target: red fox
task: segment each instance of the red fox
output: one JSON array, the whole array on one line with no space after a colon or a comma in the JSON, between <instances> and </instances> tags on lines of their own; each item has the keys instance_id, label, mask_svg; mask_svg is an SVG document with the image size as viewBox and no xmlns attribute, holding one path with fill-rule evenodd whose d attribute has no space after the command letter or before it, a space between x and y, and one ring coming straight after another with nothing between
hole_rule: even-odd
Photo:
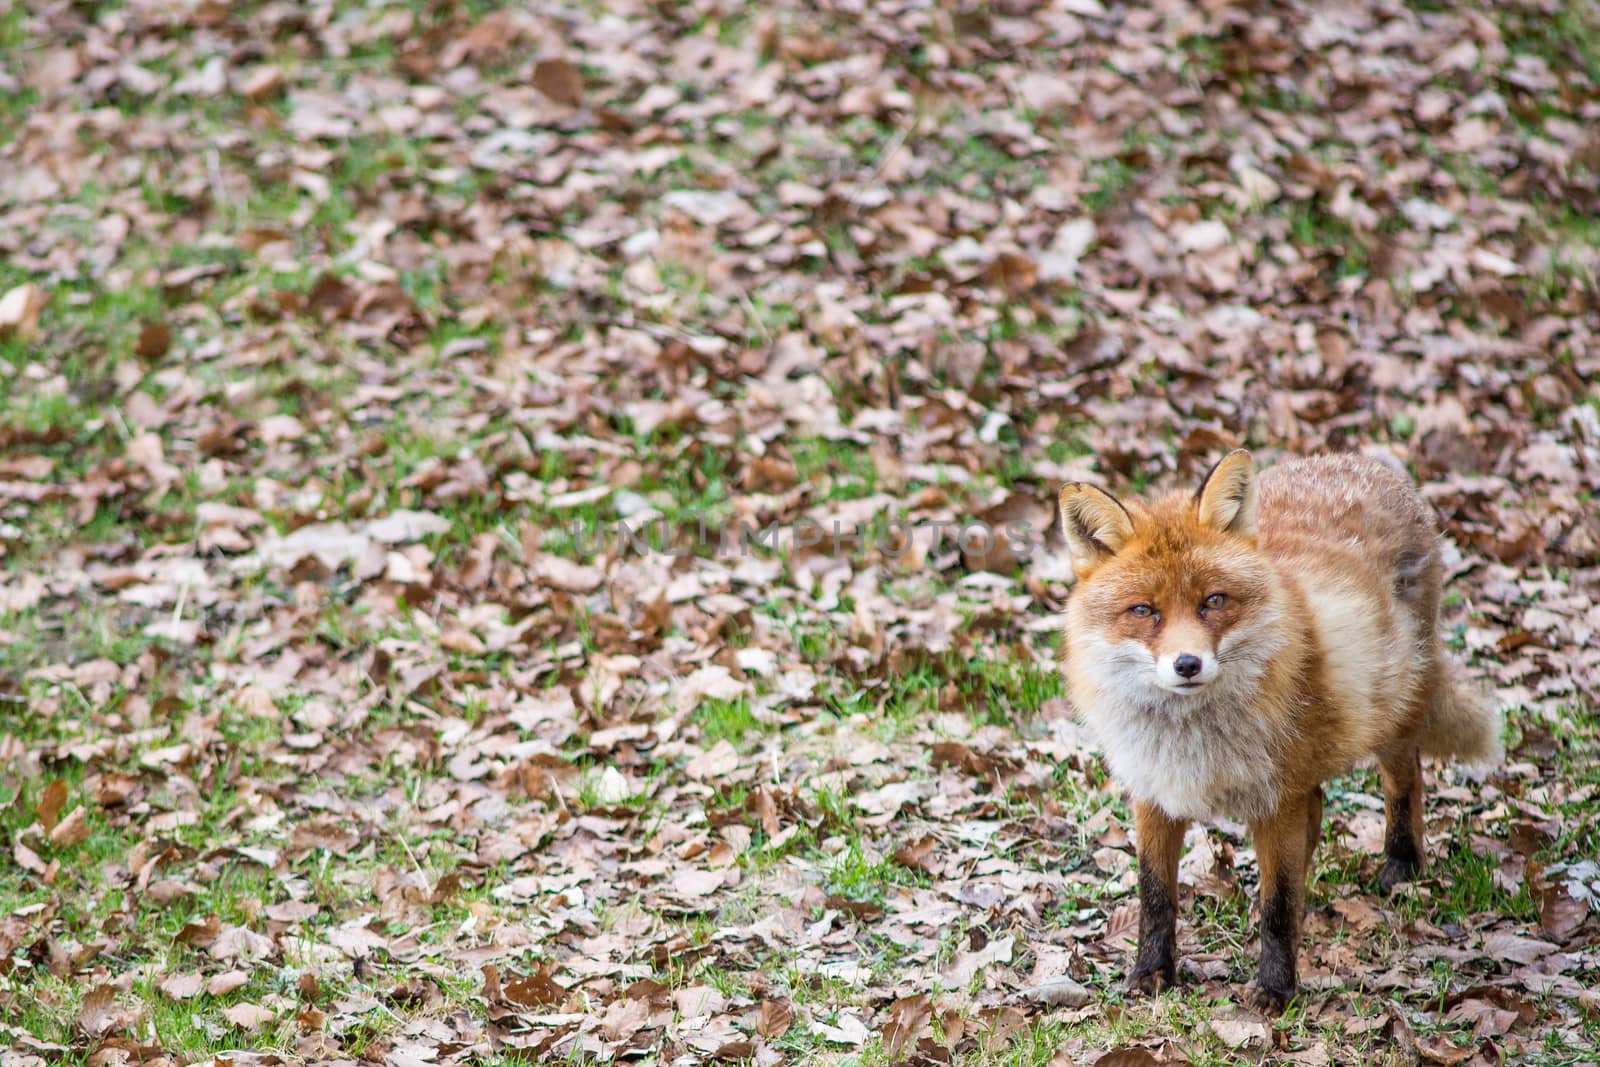
<instances>
[{"instance_id":1,"label":"red fox","mask_svg":"<svg viewBox=\"0 0 1600 1067\"><path fill-rule=\"evenodd\" d=\"M1072 701L1135 806L1141 914L1137 953L1129 987L1153 994L1176 981L1176 871L1189 821L1225 816L1248 822L1258 859L1262 935L1255 1001L1268 1011L1281 1011L1295 994L1298 939L1311 856L1321 835L1323 782L1371 756L1380 768L1387 818L1381 886L1387 891L1416 874L1423 860L1422 753L1483 764L1500 757L1499 716L1456 679L1443 652L1438 619L1442 580L1440 535L1431 511L1410 481L1380 461L1354 455L1327 455L1281 462L1256 477L1249 453L1236 449L1213 467L1197 491L1123 503L1101 489L1075 482L1061 489L1060 512L1077 582L1067 602L1063 666Z\"/></svg>"}]
</instances>

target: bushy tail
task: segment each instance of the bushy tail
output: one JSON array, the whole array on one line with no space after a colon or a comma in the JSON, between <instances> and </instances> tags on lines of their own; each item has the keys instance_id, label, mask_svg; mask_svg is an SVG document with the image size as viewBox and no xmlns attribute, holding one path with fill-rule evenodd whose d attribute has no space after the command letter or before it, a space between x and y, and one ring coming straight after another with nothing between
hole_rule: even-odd
<instances>
[{"instance_id":1,"label":"bushy tail","mask_svg":"<svg viewBox=\"0 0 1600 1067\"><path fill-rule=\"evenodd\" d=\"M1496 764L1504 757L1501 715L1484 694L1458 671L1448 671L1444 695L1434 703L1424 723L1420 743L1423 754L1440 758L1452 758L1470 766L1488 766Z\"/></svg>"}]
</instances>

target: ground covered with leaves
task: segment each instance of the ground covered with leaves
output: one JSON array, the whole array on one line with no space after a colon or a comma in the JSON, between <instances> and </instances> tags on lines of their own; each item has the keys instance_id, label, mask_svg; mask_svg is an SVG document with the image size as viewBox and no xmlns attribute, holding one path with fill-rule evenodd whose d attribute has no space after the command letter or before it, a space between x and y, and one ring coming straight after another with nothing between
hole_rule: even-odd
<instances>
[{"instance_id":1,"label":"ground covered with leaves","mask_svg":"<svg viewBox=\"0 0 1600 1067\"><path fill-rule=\"evenodd\" d=\"M0 1038L7 1064L601 1061L891 1064L1588 1063L1597 1057L1600 608L1600 354L1600 20L1592 1L1122 4L1101 0L615 0L502 8L469 0L8 2L0 8ZM1182 871L1181 988L1148 1001L1121 992L1137 918L1129 812L1080 734L1053 664L1067 573L1046 533L1058 484L1075 477L1130 491L1197 473L1238 443L1272 457L1327 448L1384 449L1413 468L1449 534L1451 644L1507 709L1507 763L1485 781L1431 768L1427 871L1393 898L1375 893L1382 801L1369 771L1333 783L1301 960L1305 990L1282 1020L1250 1013L1255 860L1240 826L1195 831ZM1031 538L958 537L979 520Z\"/></svg>"}]
</instances>

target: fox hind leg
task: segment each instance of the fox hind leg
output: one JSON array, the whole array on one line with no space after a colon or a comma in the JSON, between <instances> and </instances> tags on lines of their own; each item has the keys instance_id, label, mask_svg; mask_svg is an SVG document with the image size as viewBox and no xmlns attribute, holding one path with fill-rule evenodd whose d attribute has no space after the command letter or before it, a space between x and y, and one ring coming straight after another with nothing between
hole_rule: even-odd
<instances>
[{"instance_id":1,"label":"fox hind leg","mask_svg":"<svg viewBox=\"0 0 1600 1067\"><path fill-rule=\"evenodd\" d=\"M1412 604L1418 629L1419 654L1414 664L1419 683L1402 713L1399 735L1378 751L1378 761L1386 807L1385 861L1378 881L1385 893L1416 876L1423 864L1424 816L1422 802L1421 744L1433 728L1447 717L1452 696L1452 682L1437 627L1440 596L1440 566L1434 553L1415 585Z\"/></svg>"},{"instance_id":2,"label":"fox hind leg","mask_svg":"<svg viewBox=\"0 0 1600 1067\"><path fill-rule=\"evenodd\" d=\"M1379 766L1386 806L1385 861L1379 879L1380 885L1386 892L1414 878L1422 867L1424 826L1422 803L1422 778L1419 747L1413 741L1397 751L1380 755Z\"/></svg>"},{"instance_id":3,"label":"fox hind leg","mask_svg":"<svg viewBox=\"0 0 1600 1067\"><path fill-rule=\"evenodd\" d=\"M1311 793L1307 806L1307 838L1306 853L1307 875L1309 880L1315 852L1321 841L1324 809L1324 794L1321 786L1317 786Z\"/></svg>"}]
</instances>

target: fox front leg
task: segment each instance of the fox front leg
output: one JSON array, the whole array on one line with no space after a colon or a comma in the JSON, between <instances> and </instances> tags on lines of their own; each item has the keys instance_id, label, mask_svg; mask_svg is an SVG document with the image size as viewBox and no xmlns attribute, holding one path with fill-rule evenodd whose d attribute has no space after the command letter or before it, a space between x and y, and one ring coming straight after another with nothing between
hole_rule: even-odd
<instances>
[{"instance_id":1,"label":"fox front leg","mask_svg":"<svg viewBox=\"0 0 1600 1067\"><path fill-rule=\"evenodd\" d=\"M1311 843L1309 825L1313 808L1321 813L1320 788L1315 793L1285 802L1275 813L1251 826L1260 872L1261 949L1255 1001L1262 1010L1275 1014L1283 1011L1297 990L1297 958Z\"/></svg>"},{"instance_id":2,"label":"fox front leg","mask_svg":"<svg viewBox=\"0 0 1600 1067\"><path fill-rule=\"evenodd\" d=\"M1139 939L1135 965L1127 984L1131 991L1153 995L1176 983L1176 940L1177 870L1188 821L1173 819L1156 805L1141 802L1136 804L1136 822L1140 909Z\"/></svg>"}]
</instances>

